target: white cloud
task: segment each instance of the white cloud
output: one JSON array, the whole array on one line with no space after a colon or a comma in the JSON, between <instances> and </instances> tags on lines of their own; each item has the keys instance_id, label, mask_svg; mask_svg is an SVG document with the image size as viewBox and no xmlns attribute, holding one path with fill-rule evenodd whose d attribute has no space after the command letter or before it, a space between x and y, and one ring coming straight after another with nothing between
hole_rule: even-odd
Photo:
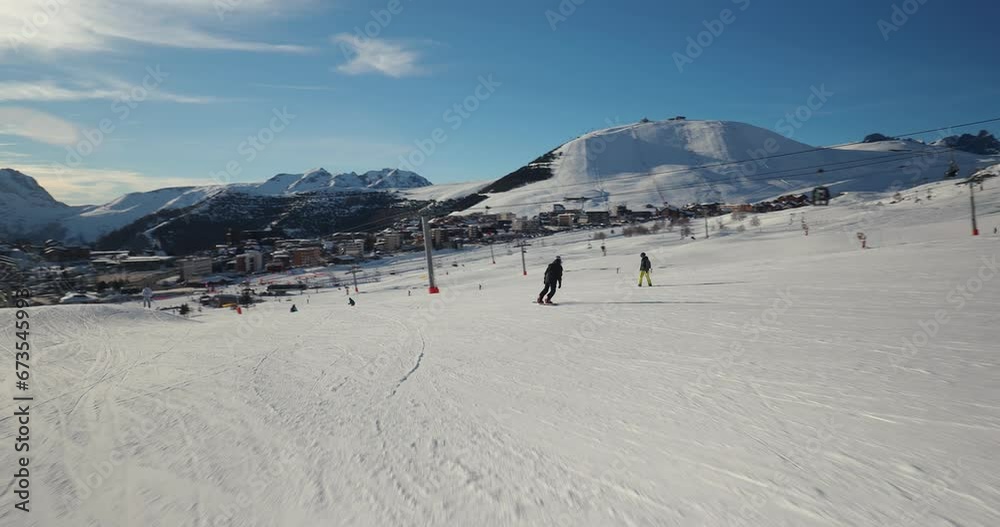
<instances>
[{"instance_id":1,"label":"white cloud","mask_svg":"<svg viewBox=\"0 0 1000 527\"><path fill-rule=\"evenodd\" d=\"M58 102L103 99L114 100L126 97L135 86L117 79L108 79L101 87L72 87L62 86L50 81L31 82L21 81L0 81L0 102L20 101L43 102ZM219 101L216 97L204 96L191 96L175 94L161 89L146 91L148 100L190 104L205 104Z\"/></svg>"},{"instance_id":2,"label":"white cloud","mask_svg":"<svg viewBox=\"0 0 1000 527\"><path fill-rule=\"evenodd\" d=\"M275 89L282 89L300 91L330 91L334 89L328 86L316 85L304 85L282 84L252 83L250 85L255 87Z\"/></svg>"},{"instance_id":3,"label":"white cloud","mask_svg":"<svg viewBox=\"0 0 1000 527\"><path fill-rule=\"evenodd\" d=\"M426 70L417 64L420 58L420 53L397 42L364 38L349 34L340 34L333 37L333 41L339 45L348 61L337 68L340 72L352 75L358 75L368 73L379 73L396 78L422 74Z\"/></svg>"},{"instance_id":4,"label":"white cloud","mask_svg":"<svg viewBox=\"0 0 1000 527\"><path fill-rule=\"evenodd\" d=\"M71 205L104 204L127 193L146 191L169 187L192 186L204 186L208 184L205 179L187 178L158 178L145 175L137 171L80 167L69 168L56 164L26 164L13 160L5 160L0 153L0 166L9 166L35 178L39 184L58 200Z\"/></svg>"},{"instance_id":5,"label":"white cloud","mask_svg":"<svg viewBox=\"0 0 1000 527\"><path fill-rule=\"evenodd\" d=\"M226 28L225 17L216 10L220 2L231 7L230 12L252 15L271 15L298 7L309 0L111 0L3 0L0 4L0 57L6 52L31 52L53 55L57 52L104 52L114 50L124 42L165 47L266 52L299 53L309 51L306 47L288 44L279 44L248 40L221 34L221 28Z\"/></svg>"},{"instance_id":6,"label":"white cloud","mask_svg":"<svg viewBox=\"0 0 1000 527\"><path fill-rule=\"evenodd\" d=\"M31 109L18 107L0 107L0 135L17 136L55 145L69 145L75 143L78 137L78 131L76 126L69 122L47 113Z\"/></svg>"}]
</instances>

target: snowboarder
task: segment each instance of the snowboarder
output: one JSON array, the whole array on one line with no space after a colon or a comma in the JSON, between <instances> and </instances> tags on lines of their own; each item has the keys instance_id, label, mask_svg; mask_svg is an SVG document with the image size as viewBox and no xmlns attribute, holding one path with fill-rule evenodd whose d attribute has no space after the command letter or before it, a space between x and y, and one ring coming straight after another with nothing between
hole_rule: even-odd
<instances>
[{"instance_id":1,"label":"snowboarder","mask_svg":"<svg viewBox=\"0 0 1000 527\"><path fill-rule=\"evenodd\" d=\"M348 304L352 307L356 305L356 302L352 299L354 298L349 298Z\"/></svg>"},{"instance_id":2,"label":"snowboarder","mask_svg":"<svg viewBox=\"0 0 1000 527\"><path fill-rule=\"evenodd\" d=\"M152 289L147 285L142 291L143 305L144 308L152 308L152 301L153 293Z\"/></svg>"},{"instance_id":3,"label":"snowboarder","mask_svg":"<svg viewBox=\"0 0 1000 527\"><path fill-rule=\"evenodd\" d=\"M292 313L294 313L298 312L298 310L295 304L293 304L290 309L291 314Z\"/></svg>"},{"instance_id":4,"label":"snowboarder","mask_svg":"<svg viewBox=\"0 0 1000 527\"><path fill-rule=\"evenodd\" d=\"M642 287L643 278L645 278L648 286L652 286L650 274L651 272L651 263L645 252L641 253L640 271L638 285Z\"/></svg>"},{"instance_id":5,"label":"snowboarder","mask_svg":"<svg viewBox=\"0 0 1000 527\"><path fill-rule=\"evenodd\" d=\"M563 272L561 257L557 256L553 262L547 266L544 276L544 283L545 287L539 295L537 301L538 304L552 304L551 298L555 295L557 287L561 289L562 276Z\"/></svg>"}]
</instances>

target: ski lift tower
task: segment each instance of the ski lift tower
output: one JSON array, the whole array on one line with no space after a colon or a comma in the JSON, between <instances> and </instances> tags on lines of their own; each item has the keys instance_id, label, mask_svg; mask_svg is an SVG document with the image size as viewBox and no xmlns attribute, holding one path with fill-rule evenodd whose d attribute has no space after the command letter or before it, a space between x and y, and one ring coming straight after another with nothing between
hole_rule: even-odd
<instances>
[{"instance_id":1,"label":"ski lift tower","mask_svg":"<svg viewBox=\"0 0 1000 527\"><path fill-rule=\"evenodd\" d=\"M439 294L440 290L436 285L434 276L433 257L433 241L432 241L430 225L427 216L422 216L422 226L427 264L427 268L429 283L429 287L428 288L429 294Z\"/></svg>"},{"instance_id":2,"label":"ski lift tower","mask_svg":"<svg viewBox=\"0 0 1000 527\"><path fill-rule=\"evenodd\" d=\"M527 276L526 265L526 256L525 258L526 251L526 247L531 246L531 244L528 244L522 241L513 246L519 248L520 248L522 258L522 262L523 276Z\"/></svg>"},{"instance_id":3,"label":"ski lift tower","mask_svg":"<svg viewBox=\"0 0 1000 527\"><path fill-rule=\"evenodd\" d=\"M978 236L979 232L976 215L975 192L975 186L977 183L981 184L984 178L973 175L967 180L957 184L968 184L970 193L970 209L972 233L973 236Z\"/></svg>"}]
</instances>

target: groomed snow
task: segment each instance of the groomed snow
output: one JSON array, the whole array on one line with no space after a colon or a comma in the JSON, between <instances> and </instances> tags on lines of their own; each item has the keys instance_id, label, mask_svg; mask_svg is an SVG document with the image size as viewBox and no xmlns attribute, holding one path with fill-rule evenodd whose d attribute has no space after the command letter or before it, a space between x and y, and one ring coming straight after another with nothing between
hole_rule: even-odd
<instances>
[{"instance_id":1,"label":"groomed snow","mask_svg":"<svg viewBox=\"0 0 1000 527\"><path fill-rule=\"evenodd\" d=\"M848 195L831 206L768 214L758 229L691 242L674 233L628 238L610 235L605 258L587 231L533 240L528 253L529 277L521 277L521 255L497 245L494 266L485 248L438 257L441 296L426 295L416 257L403 263L381 262L383 282L365 285L350 309L343 290L292 297L300 312L289 313L290 302L265 303L240 315L228 310L195 313L190 319L143 311L137 305L32 308L34 403L32 421L33 513L0 510L1 525L231 525L235 526L378 525L740 525L794 526L951 525L991 527L1000 524L1000 331L1000 279L996 278L1000 192L993 188L979 194L983 237L969 237L966 188L946 183L930 186L933 198L890 205L887 195ZM559 253L567 269L557 308L532 305L544 265ZM652 255L654 288L634 287L639 251ZM13 448L1 449L0 466L13 468ZM2 418L2 441L11 445L11 417ZM862 252L855 235L864 230L873 248ZM6 379L0 397L9 402L13 383ZM811 229L807 238L799 228L803 212Z\"/></svg>"}]
</instances>

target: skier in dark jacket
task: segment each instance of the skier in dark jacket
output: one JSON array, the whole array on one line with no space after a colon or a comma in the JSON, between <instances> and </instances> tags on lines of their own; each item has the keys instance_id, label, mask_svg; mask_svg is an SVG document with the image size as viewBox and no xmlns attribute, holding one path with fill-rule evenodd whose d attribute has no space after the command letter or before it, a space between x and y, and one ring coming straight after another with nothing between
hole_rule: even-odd
<instances>
[{"instance_id":1,"label":"skier in dark jacket","mask_svg":"<svg viewBox=\"0 0 1000 527\"><path fill-rule=\"evenodd\" d=\"M536 303L543 304L541 303L552 304L551 298L555 295L557 287L561 288L563 270L562 266L561 257L557 256L555 260L548 266L545 272L544 279L545 287L539 295Z\"/></svg>"},{"instance_id":2,"label":"skier in dark jacket","mask_svg":"<svg viewBox=\"0 0 1000 527\"><path fill-rule=\"evenodd\" d=\"M651 263L649 259L645 253L641 253L640 272L638 286L642 287L643 278L645 278L648 286L652 286L650 275L651 269Z\"/></svg>"}]
</instances>

